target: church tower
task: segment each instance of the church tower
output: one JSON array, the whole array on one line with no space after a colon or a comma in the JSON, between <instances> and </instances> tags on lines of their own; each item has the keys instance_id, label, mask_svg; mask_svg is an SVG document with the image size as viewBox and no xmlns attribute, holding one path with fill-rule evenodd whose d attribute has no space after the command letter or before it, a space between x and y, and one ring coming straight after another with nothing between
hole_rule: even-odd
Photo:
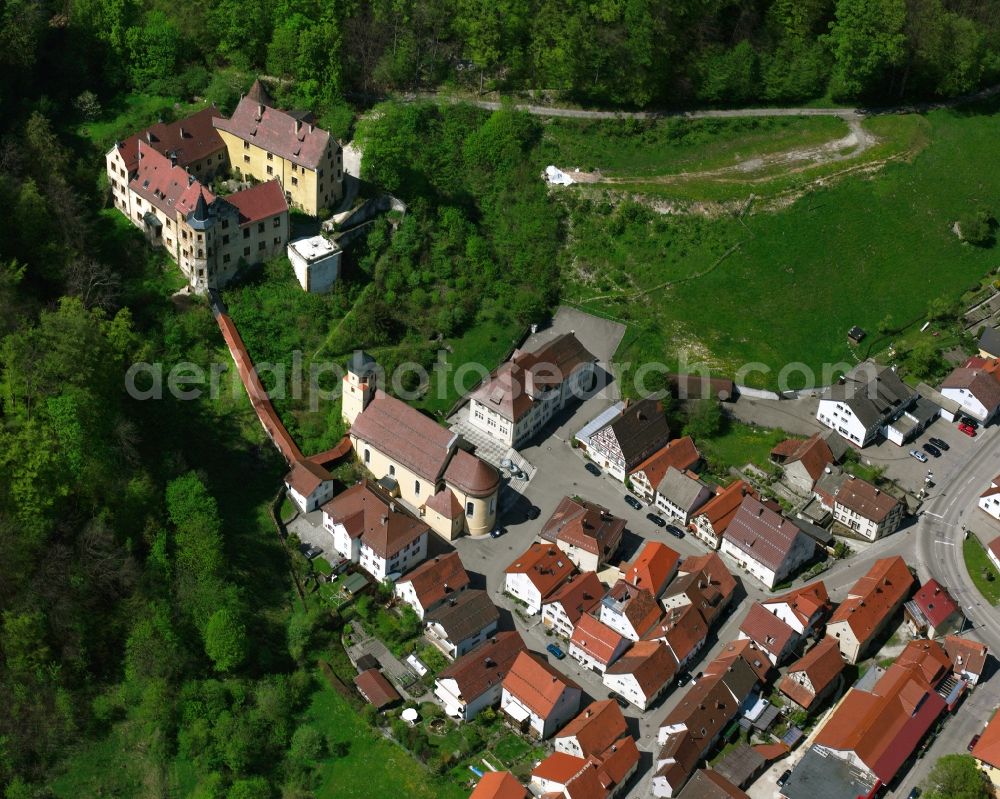
<instances>
[{"instance_id":1,"label":"church tower","mask_svg":"<svg viewBox=\"0 0 1000 799\"><path fill-rule=\"evenodd\" d=\"M354 352L348 362L347 371L343 379L342 396L342 415L347 424L352 424L356 418L367 406L374 395L375 387L375 373L377 364L373 358L365 352L359 350Z\"/></svg>"}]
</instances>

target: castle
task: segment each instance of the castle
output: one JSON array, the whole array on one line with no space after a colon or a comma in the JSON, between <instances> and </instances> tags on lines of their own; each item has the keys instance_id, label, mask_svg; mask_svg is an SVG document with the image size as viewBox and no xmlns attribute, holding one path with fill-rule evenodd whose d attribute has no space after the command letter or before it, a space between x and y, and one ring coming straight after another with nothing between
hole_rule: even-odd
<instances>
[{"instance_id":1,"label":"castle","mask_svg":"<svg viewBox=\"0 0 1000 799\"><path fill-rule=\"evenodd\" d=\"M310 114L288 114L275 108L258 80L228 120L213 105L174 123L158 123L115 144L106 155L106 170L115 207L144 232L148 240L165 248L196 291L225 286L241 265L258 264L283 252L289 238L289 204L313 216L343 196L342 150L334 138L312 124ZM241 174L264 182L222 198L212 193L203 183L236 170Z\"/></svg>"}]
</instances>

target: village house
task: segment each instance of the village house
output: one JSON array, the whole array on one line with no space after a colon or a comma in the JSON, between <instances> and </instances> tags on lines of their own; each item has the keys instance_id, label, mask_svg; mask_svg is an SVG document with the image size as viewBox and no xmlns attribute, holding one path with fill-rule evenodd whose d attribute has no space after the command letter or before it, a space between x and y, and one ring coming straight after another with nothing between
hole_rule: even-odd
<instances>
[{"instance_id":1,"label":"village house","mask_svg":"<svg viewBox=\"0 0 1000 799\"><path fill-rule=\"evenodd\" d=\"M991 480L989 487L981 494L978 503L978 507L994 518L1000 521L1000 475Z\"/></svg>"},{"instance_id":2,"label":"village house","mask_svg":"<svg viewBox=\"0 0 1000 799\"><path fill-rule=\"evenodd\" d=\"M694 513L713 497L713 492L692 473L682 472L670 466L656 489L655 504L657 508L686 526Z\"/></svg>"},{"instance_id":3,"label":"village house","mask_svg":"<svg viewBox=\"0 0 1000 799\"><path fill-rule=\"evenodd\" d=\"M499 612L485 590L471 589L453 595L428 613L424 618L426 638L451 660L466 654L495 633L499 622Z\"/></svg>"},{"instance_id":4,"label":"village house","mask_svg":"<svg viewBox=\"0 0 1000 799\"><path fill-rule=\"evenodd\" d=\"M631 642L623 636L602 623L597 618L585 613L579 620L571 636L568 654L586 668L601 674L625 652Z\"/></svg>"},{"instance_id":5,"label":"village house","mask_svg":"<svg viewBox=\"0 0 1000 799\"><path fill-rule=\"evenodd\" d=\"M567 496L563 498L541 530L540 537L546 541L554 542L580 571L596 571L609 562L621 543L625 527L625 520L611 514L607 508L592 502Z\"/></svg>"},{"instance_id":6,"label":"village house","mask_svg":"<svg viewBox=\"0 0 1000 799\"><path fill-rule=\"evenodd\" d=\"M698 510L689 526L694 536L714 550L719 550L724 533L737 512L745 496L758 497L757 493L745 481L737 479L725 488L717 487L715 496Z\"/></svg>"},{"instance_id":7,"label":"village house","mask_svg":"<svg viewBox=\"0 0 1000 799\"><path fill-rule=\"evenodd\" d=\"M782 442L772 449L770 454L771 460L780 465L783 472L782 479L791 487L801 493L808 495L826 468L836 462L833 454L823 435L815 434L807 439L789 439Z\"/></svg>"},{"instance_id":8,"label":"village house","mask_svg":"<svg viewBox=\"0 0 1000 799\"><path fill-rule=\"evenodd\" d=\"M658 598L663 592L677 573L680 557L678 553L663 543L647 540L632 564L623 564L620 570L624 581L635 588L649 589Z\"/></svg>"},{"instance_id":9,"label":"village house","mask_svg":"<svg viewBox=\"0 0 1000 799\"><path fill-rule=\"evenodd\" d=\"M630 640L637 641L656 624L661 614L661 609L654 594L651 590L633 586L620 579L607 593L600 603L599 618L601 622Z\"/></svg>"},{"instance_id":10,"label":"village house","mask_svg":"<svg viewBox=\"0 0 1000 799\"><path fill-rule=\"evenodd\" d=\"M618 417L604 424L601 428L590 434L587 449L589 455L595 462L618 480L624 481L629 473L647 458L661 449L669 442L670 434L662 401L651 399L643 399L627 405Z\"/></svg>"},{"instance_id":11,"label":"village house","mask_svg":"<svg viewBox=\"0 0 1000 799\"><path fill-rule=\"evenodd\" d=\"M790 657L801 638L791 627L775 614L770 613L758 602L753 602L739 629L738 638L752 640L760 649L766 653L771 663L778 667Z\"/></svg>"},{"instance_id":12,"label":"village house","mask_svg":"<svg viewBox=\"0 0 1000 799\"><path fill-rule=\"evenodd\" d=\"M737 582L717 553L713 552L698 556L689 556L682 562L676 578L671 582L662 598L662 604L666 610L692 604L711 627L730 606L736 590Z\"/></svg>"},{"instance_id":13,"label":"village house","mask_svg":"<svg viewBox=\"0 0 1000 799\"><path fill-rule=\"evenodd\" d=\"M343 196L343 166L341 145L328 132L316 126L310 113L290 113L276 109L274 103L258 79L246 95L242 97L231 117L213 116L212 123L225 146L230 166L241 175L260 181L279 180L288 204L312 216L318 216L323 210L333 208Z\"/></svg>"},{"instance_id":14,"label":"village house","mask_svg":"<svg viewBox=\"0 0 1000 799\"><path fill-rule=\"evenodd\" d=\"M469 424L505 445L518 448L531 439L571 400L579 400L593 387L596 374L596 357L586 350L573 333L566 333L556 337L534 352L515 350L510 359L501 365L470 395L468 416Z\"/></svg>"},{"instance_id":15,"label":"village house","mask_svg":"<svg viewBox=\"0 0 1000 799\"><path fill-rule=\"evenodd\" d=\"M677 799L749 799L748 795L717 772L711 769L698 769L677 796Z\"/></svg>"},{"instance_id":16,"label":"village house","mask_svg":"<svg viewBox=\"0 0 1000 799\"><path fill-rule=\"evenodd\" d=\"M513 597L525 604L527 614L532 615L540 612L542 606L570 576L577 572L567 556L559 549L551 544L535 542L505 570L505 579L504 590Z\"/></svg>"},{"instance_id":17,"label":"village house","mask_svg":"<svg viewBox=\"0 0 1000 799\"><path fill-rule=\"evenodd\" d=\"M654 761L654 773L652 779L652 794L657 797L673 797L679 792L695 770L698 764L712 749L729 723L756 701L760 680L756 669L740 654L730 659L716 659L707 666L703 677L685 693L681 700L665 718L659 730L657 741L661 748Z\"/></svg>"},{"instance_id":18,"label":"village house","mask_svg":"<svg viewBox=\"0 0 1000 799\"><path fill-rule=\"evenodd\" d=\"M905 507L901 501L859 478L847 474L834 497L833 512L835 520L865 540L874 541L891 534L897 530L903 518Z\"/></svg>"},{"instance_id":19,"label":"village house","mask_svg":"<svg viewBox=\"0 0 1000 799\"><path fill-rule=\"evenodd\" d=\"M668 646L660 640L636 642L604 672L603 683L610 690L616 692L639 709L645 711L656 701L671 684L679 668L677 661Z\"/></svg>"},{"instance_id":20,"label":"village house","mask_svg":"<svg viewBox=\"0 0 1000 799\"><path fill-rule=\"evenodd\" d=\"M655 499L655 490L665 476L668 469L672 467L682 472L695 470L702 459L690 435L673 440L651 455L629 472L628 479L632 491L648 503L653 503Z\"/></svg>"},{"instance_id":21,"label":"village house","mask_svg":"<svg viewBox=\"0 0 1000 799\"><path fill-rule=\"evenodd\" d=\"M157 141L151 131L112 147L105 160L115 207L142 231L149 243L162 247L179 266L192 288L199 292L222 287L234 278L241 265L251 265L268 260L282 253L289 236L288 207L278 182L272 180L220 198L205 187L191 171L180 164L176 154L166 155L160 150L175 143L171 138ZM205 155L205 150L191 148L187 153L205 163L216 156ZM184 120L173 124L179 138L188 133Z\"/></svg>"},{"instance_id":22,"label":"village house","mask_svg":"<svg viewBox=\"0 0 1000 799\"><path fill-rule=\"evenodd\" d=\"M802 532L800 528L777 511L753 497L746 496L724 533L721 548L722 553L734 559L738 565L770 589L792 576L815 555L815 542Z\"/></svg>"},{"instance_id":23,"label":"village house","mask_svg":"<svg viewBox=\"0 0 1000 799\"><path fill-rule=\"evenodd\" d=\"M910 600L904 603L904 623L914 636L922 636L932 639L955 633L961 632L966 620L961 608L948 591L934 579L930 579L919 588Z\"/></svg>"},{"instance_id":24,"label":"village house","mask_svg":"<svg viewBox=\"0 0 1000 799\"><path fill-rule=\"evenodd\" d=\"M954 674L964 680L971 686L976 686L984 673L989 655L988 648L985 644L953 635L944 637L943 645L946 653L952 662Z\"/></svg>"},{"instance_id":25,"label":"village house","mask_svg":"<svg viewBox=\"0 0 1000 799\"><path fill-rule=\"evenodd\" d=\"M997 372L1000 367L1000 361L994 358L985 359L980 357L972 356L961 366L954 369L948 377L941 383L940 390L944 396L959 403L964 413L984 424L988 424L995 419L1000 408L1000 377Z\"/></svg>"},{"instance_id":26,"label":"village house","mask_svg":"<svg viewBox=\"0 0 1000 799\"><path fill-rule=\"evenodd\" d=\"M856 664L866 656L871 645L886 628L914 589L916 582L902 558L895 556L877 560L867 574L860 578L849 591L847 597L837 608L829 619L826 634L837 640L844 658L851 664Z\"/></svg>"},{"instance_id":27,"label":"village house","mask_svg":"<svg viewBox=\"0 0 1000 799\"><path fill-rule=\"evenodd\" d=\"M851 689L816 735L813 746L819 753L846 761L850 766L867 772L884 785L890 784L903 764L910 758L921 741L947 707L958 700L950 684L951 664L941 647L934 642L913 640L871 687Z\"/></svg>"},{"instance_id":28,"label":"village house","mask_svg":"<svg viewBox=\"0 0 1000 799\"><path fill-rule=\"evenodd\" d=\"M897 444L902 444L889 429L890 425L914 405L918 395L905 385L893 369L868 360L857 365L846 374L839 383L826 390L821 396L815 417L822 423L859 447L864 447L873 442L880 434Z\"/></svg>"},{"instance_id":29,"label":"village house","mask_svg":"<svg viewBox=\"0 0 1000 799\"><path fill-rule=\"evenodd\" d=\"M400 702L402 698L385 676L376 668L371 668L360 673L356 676L354 682L357 689L364 699L378 710L382 710Z\"/></svg>"},{"instance_id":30,"label":"village house","mask_svg":"<svg viewBox=\"0 0 1000 799\"><path fill-rule=\"evenodd\" d=\"M610 799L618 795L638 766L640 755L620 710L613 700L603 700L592 703L564 727L554 740L554 752L537 765L532 772L532 783L547 797Z\"/></svg>"},{"instance_id":31,"label":"village house","mask_svg":"<svg viewBox=\"0 0 1000 799\"><path fill-rule=\"evenodd\" d=\"M1000 790L1000 713L994 715L980 735L976 744L972 749L971 754L976 760L979 767L985 775L992 787L995 796Z\"/></svg>"},{"instance_id":32,"label":"village house","mask_svg":"<svg viewBox=\"0 0 1000 799\"><path fill-rule=\"evenodd\" d=\"M820 580L792 590L778 596L762 599L760 603L763 609L779 618L791 627L799 637L806 637L818 629L830 613L832 605L824 583Z\"/></svg>"},{"instance_id":33,"label":"village house","mask_svg":"<svg viewBox=\"0 0 1000 799\"><path fill-rule=\"evenodd\" d=\"M835 638L824 637L802 657L790 665L786 674L780 681L778 688L787 698L805 711L812 711L821 705L836 689L839 682L838 678L846 666Z\"/></svg>"},{"instance_id":34,"label":"village house","mask_svg":"<svg viewBox=\"0 0 1000 799\"><path fill-rule=\"evenodd\" d=\"M288 495L300 512L307 513L315 510L333 497L333 476L323 467L306 459L294 461L290 471L286 476L284 480Z\"/></svg>"},{"instance_id":35,"label":"village house","mask_svg":"<svg viewBox=\"0 0 1000 799\"><path fill-rule=\"evenodd\" d=\"M548 739L579 711L582 694L580 688L538 656L528 652L520 652L503 680L501 702L501 710L513 725L521 732L543 740Z\"/></svg>"},{"instance_id":36,"label":"village house","mask_svg":"<svg viewBox=\"0 0 1000 799\"><path fill-rule=\"evenodd\" d=\"M568 639L572 636L574 628L582 616L594 610L600 602L604 594L604 589L595 572L586 572L568 578L542 605L541 615L544 627L551 630L563 638Z\"/></svg>"},{"instance_id":37,"label":"village house","mask_svg":"<svg viewBox=\"0 0 1000 799\"><path fill-rule=\"evenodd\" d=\"M426 559L429 528L425 523L406 512L389 498L378 492L366 480L351 487L323 505L323 527L332 537L334 549L345 559L358 564L378 582L393 574L400 575Z\"/></svg>"},{"instance_id":38,"label":"village house","mask_svg":"<svg viewBox=\"0 0 1000 799\"><path fill-rule=\"evenodd\" d=\"M510 771L486 771L480 779L468 799L531 799L531 795Z\"/></svg>"},{"instance_id":39,"label":"village house","mask_svg":"<svg viewBox=\"0 0 1000 799\"><path fill-rule=\"evenodd\" d=\"M367 353L356 352L349 361L342 392L342 412L348 425L351 444L363 466L394 496L402 500L439 535L449 541L463 534L481 536L489 533L495 523L500 480L496 469L458 446L459 437L402 401L375 387L376 363Z\"/></svg>"},{"instance_id":40,"label":"village house","mask_svg":"<svg viewBox=\"0 0 1000 799\"><path fill-rule=\"evenodd\" d=\"M689 665L704 646L708 635L708 626L698 609L691 604L682 607L670 609L664 615L643 637L642 641L657 641L666 646L677 663L677 668L682 669Z\"/></svg>"},{"instance_id":41,"label":"village house","mask_svg":"<svg viewBox=\"0 0 1000 799\"><path fill-rule=\"evenodd\" d=\"M449 717L462 721L472 721L483 709L501 702L502 682L519 654L528 650L522 638L515 630L498 633L493 637L459 658L437 675L434 686L434 693Z\"/></svg>"},{"instance_id":42,"label":"village house","mask_svg":"<svg viewBox=\"0 0 1000 799\"><path fill-rule=\"evenodd\" d=\"M464 591L469 587L470 579L457 552L450 552L427 561L408 572L395 584L394 591L396 597L412 607L420 619L424 618L426 613L438 607L460 592Z\"/></svg>"}]
</instances>

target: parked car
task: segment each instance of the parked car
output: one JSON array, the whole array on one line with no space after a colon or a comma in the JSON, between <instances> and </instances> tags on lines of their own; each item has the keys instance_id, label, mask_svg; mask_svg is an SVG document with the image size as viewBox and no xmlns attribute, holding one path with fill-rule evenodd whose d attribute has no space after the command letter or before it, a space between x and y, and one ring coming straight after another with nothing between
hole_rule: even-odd
<instances>
[{"instance_id":1,"label":"parked car","mask_svg":"<svg viewBox=\"0 0 1000 799\"><path fill-rule=\"evenodd\" d=\"M540 515L540 510L537 506L531 505L524 514L528 520L533 520L537 519Z\"/></svg>"},{"instance_id":2,"label":"parked car","mask_svg":"<svg viewBox=\"0 0 1000 799\"><path fill-rule=\"evenodd\" d=\"M920 462L924 463L928 462L928 458L924 453L920 451L912 448L909 452L910 456L914 458Z\"/></svg>"},{"instance_id":3,"label":"parked car","mask_svg":"<svg viewBox=\"0 0 1000 799\"><path fill-rule=\"evenodd\" d=\"M602 474L600 469L596 465L592 463L588 463L584 466L588 472L594 476L598 477Z\"/></svg>"},{"instance_id":4,"label":"parked car","mask_svg":"<svg viewBox=\"0 0 1000 799\"><path fill-rule=\"evenodd\" d=\"M950 449L950 445L942 439L935 437L931 437L928 442L932 444L940 450L944 451L948 451Z\"/></svg>"},{"instance_id":5,"label":"parked car","mask_svg":"<svg viewBox=\"0 0 1000 799\"><path fill-rule=\"evenodd\" d=\"M666 527L666 522L663 518L658 515L654 513L648 513L646 517L652 523L659 527Z\"/></svg>"},{"instance_id":6,"label":"parked car","mask_svg":"<svg viewBox=\"0 0 1000 799\"><path fill-rule=\"evenodd\" d=\"M920 791L919 787L913 787L910 791L906 799L917 799L920 795Z\"/></svg>"},{"instance_id":7,"label":"parked car","mask_svg":"<svg viewBox=\"0 0 1000 799\"><path fill-rule=\"evenodd\" d=\"M551 643L546 646L546 650L558 660L564 659L566 655L563 651L556 643Z\"/></svg>"},{"instance_id":8,"label":"parked car","mask_svg":"<svg viewBox=\"0 0 1000 799\"><path fill-rule=\"evenodd\" d=\"M937 447L932 444L928 442L928 443L923 444L922 449L929 454L936 458L941 457L941 451Z\"/></svg>"},{"instance_id":9,"label":"parked car","mask_svg":"<svg viewBox=\"0 0 1000 799\"><path fill-rule=\"evenodd\" d=\"M693 677L689 672L686 671L679 673L676 683L678 687L683 687L689 683Z\"/></svg>"},{"instance_id":10,"label":"parked car","mask_svg":"<svg viewBox=\"0 0 1000 799\"><path fill-rule=\"evenodd\" d=\"M980 734L977 734L972 737L966 749L971 752L979 741L981 736Z\"/></svg>"},{"instance_id":11,"label":"parked car","mask_svg":"<svg viewBox=\"0 0 1000 799\"><path fill-rule=\"evenodd\" d=\"M323 549L315 545L310 545L303 553L306 558L311 560L319 555L323 553Z\"/></svg>"},{"instance_id":12,"label":"parked car","mask_svg":"<svg viewBox=\"0 0 1000 799\"><path fill-rule=\"evenodd\" d=\"M634 509L638 510L642 510L642 503L638 499L631 495L625 495L625 502Z\"/></svg>"},{"instance_id":13,"label":"parked car","mask_svg":"<svg viewBox=\"0 0 1000 799\"><path fill-rule=\"evenodd\" d=\"M675 537L679 539L684 538L684 531L678 527L672 524L666 525L666 531Z\"/></svg>"},{"instance_id":14,"label":"parked car","mask_svg":"<svg viewBox=\"0 0 1000 799\"><path fill-rule=\"evenodd\" d=\"M791 770L786 769L779 777L776 782L777 787L783 787L791 775Z\"/></svg>"},{"instance_id":15,"label":"parked car","mask_svg":"<svg viewBox=\"0 0 1000 799\"><path fill-rule=\"evenodd\" d=\"M490 531L490 536L495 539L502 536L508 531L504 526L499 526Z\"/></svg>"},{"instance_id":16,"label":"parked car","mask_svg":"<svg viewBox=\"0 0 1000 799\"><path fill-rule=\"evenodd\" d=\"M960 431L970 437L976 437L976 428L972 426L965 423L961 423L958 427Z\"/></svg>"},{"instance_id":17,"label":"parked car","mask_svg":"<svg viewBox=\"0 0 1000 799\"><path fill-rule=\"evenodd\" d=\"M608 698L613 700L623 709L627 709L629 706L629 701L621 695L616 692L612 692L608 694Z\"/></svg>"},{"instance_id":18,"label":"parked car","mask_svg":"<svg viewBox=\"0 0 1000 799\"><path fill-rule=\"evenodd\" d=\"M968 426L974 429L974 430L978 430L979 426L979 422L971 417L967 416L961 416L960 419L960 423Z\"/></svg>"}]
</instances>

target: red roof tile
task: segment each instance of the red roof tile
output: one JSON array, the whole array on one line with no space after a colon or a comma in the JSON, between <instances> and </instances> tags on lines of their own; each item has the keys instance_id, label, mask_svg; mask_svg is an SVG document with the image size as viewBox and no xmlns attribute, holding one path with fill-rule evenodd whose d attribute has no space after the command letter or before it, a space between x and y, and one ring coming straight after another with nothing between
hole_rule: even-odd
<instances>
[{"instance_id":1,"label":"red roof tile","mask_svg":"<svg viewBox=\"0 0 1000 799\"><path fill-rule=\"evenodd\" d=\"M802 657L790 666L787 675L780 681L779 690L805 709L809 709L815 700L842 671L845 667L836 639L825 637ZM806 687L795 681L792 676L795 672L805 672L813 689L811 693Z\"/></svg>"},{"instance_id":2,"label":"red roof tile","mask_svg":"<svg viewBox=\"0 0 1000 799\"><path fill-rule=\"evenodd\" d=\"M829 446L821 435L817 433L805 440L797 439L790 439L782 442L771 451L771 458L780 460L787 465L800 461L813 481L818 480L827 466L834 463L835 459Z\"/></svg>"},{"instance_id":3,"label":"red roof tile","mask_svg":"<svg viewBox=\"0 0 1000 799\"><path fill-rule=\"evenodd\" d=\"M777 570L788 556L797 540L806 537L799 527L776 511L750 496L743 498L742 503L726 530L724 535L725 539L755 561L773 570Z\"/></svg>"},{"instance_id":4,"label":"red roof tile","mask_svg":"<svg viewBox=\"0 0 1000 799\"><path fill-rule=\"evenodd\" d=\"M446 483L453 485L461 491L475 497L484 497L493 494L499 486L500 478L498 471L491 465L477 457L463 450L457 450L445 470L444 479Z\"/></svg>"},{"instance_id":5,"label":"red roof tile","mask_svg":"<svg viewBox=\"0 0 1000 799\"><path fill-rule=\"evenodd\" d=\"M586 572L579 575L569 577L543 604L559 603L571 624L575 625L582 615L589 612L599 604L603 596L604 590L595 572Z\"/></svg>"},{"instance_id":6,"label":"red roof tile","mask_svg":"<svg viewBox=\"0 0 1000 799\"><path fill-rule=\"evenodd\" d=\"M505 574L525 574L539 592L543 600L547 599L569 576L575 572L575 568L567 556L553 544L535 542L505 570Z\"/></svg>"},{"instance_id":7,"label":"red roof tile","mask_svg":"<svg viewBox=\"0 0 1000 799\"><path fill-rule=\"evenodd\" d=\"M1000 713L996 713L980 735L980 739L972 750L972 755L979 760L996 768L1000 769Z\"/></svg>"},{"instance_id":8,"label":"red roof tile","mask_svg":"<svg viewBox=\"0 0 1000 799\"><path fill-rule=\"evenodd\" d=\"M632 675L645 695L649 697L657 693L664 684L672 679L677 670L678 662L667 646L658 640L641 640L636 642L614 663L607 668L607 673L613 675Z\"/></svg>"},{"instance_id":9,"label":"red roof tile","mask_svg":"<svg viewBox=\"0 0 1000 799\"><path fill-rule=\"evenodd\" d=\"M841 484L834 498L837 503L853 511L863 518L879 523L887 517L900 503L898 499L882 491L866 481L849 475Z\"/></svg>"},{"instance_id":10,"label":"red roof tile","mask_svg":"<svg viewBox=\"0 0 1000 799\"><path fill-rule=\"evenodd\" d=\"M246 225L288 212L288 205L278 179L274 179L269 181L257 184L251 187L227 196L225 200L238 209L240 216L240 225Z\"/></svg>"},{"instance_id":11,"label":"red roof tile","mask_svg":"<svg viewBox=\"0 0 1000 799\"><path fill-rule=\"evenodd\" d=\"M578 620L571 637L571 643L584 652L606 666L612 662L616 652L621 646L625 638L592 616L585 614Z\"/></svg>"},{"instance_id":12,"label":"red roof tile","mask_svg":"<svg viewBox=\"0 0 1000 799\"><path fill-rule=\"evenodd\" d=\"M343 525L352 539L358 538L378 555L383 558L389 558L401 551L410 543L427 534L430 528L426 523L401 511L398 505L392 504L373 490L366 481L351 487L323 505L321 510L335 522Z\"/></svg>"},{"instance_id":13,"label":"red roof tile","mask_svg":"<svg viewBox=\"0 0 1000 799\"><path fill-rule=\"evenodd\" d=\"M505 771L499 772L486 772L479 781L468 799L529 799L530 795L527 791L510 772Z\"/></svg>"},{"instance_id":14,"label":"red roof tile","mask_svg":"<svg viewBox=\"0 0 1000 799\"><path fill-rule=\"evenodd\" d=\"M758 602L753 602L743 622L740 626L740 631L777 659L796 636L795 630L779 618L767 610Z\"/></svg>"},{"instance_id":15,"label":"red roof tile","mask_svg":"<svg viewBox=\"0 0 1000 799\"><path fill-rule=\"evenodd\" d=\"M524 641L516 631L504 631L499 633L459 658L437 675L437 681L454 680L464 701L471 702L502 681L520 653L527 651Z\"/></svg>"},{"instance_id":16,"label":"red roof tile","mask_svg":"<svg viewBox=\"0 0 1000 799\"><path fill-rule=\"evenodd\" d=\"M921 611L933 627L937 627L954 614L961 612L959 606L951 596L947 589L942 586L934 579L930 579L913 595L912 600Z\"/></svg>"},{"instance_id":17,"label":"red roof tile","mask_svg":"<svg viewBox=\"0 0 1000 799\"><path fill-rule=\"evenodd\" d=\"M307 497L315 491L323 482L332 480L332 475L323 467L307 460L294 462L291 471L285 476L285 482L300 494Z\"/></svg>"},{"instance_id":18,"label":"red roof tile","mask_svg":"<svg viewBox=\"0 0 1000 799\"><path fill-rule=\"evenodd\" d=\"M575 738L584 756L599 756L619 739L628 734L628 727L621 711L616 702L610 699L593 702L572 720L557 734L556 739Z\"/></svg>"},{"instance_id":19,"label":"red roof tile","mask_svg":"<svg viewBox=\"0 0 1000 799\"><path fill-rule=\"evenodd\" d=\"M657 595L661 594L663 590L676 571L679 563L680 557L678 553L661 542L653 541L647 541L634 562L625 571L623 579L628 583L638 588L647 588Z\"/></svg>"},{"instance_id":20,"label":"red roof tile","mask_svg":"<svg viewBox=\"0 0 1000 799\"><path fill-rule=\"evenodd\" d=\"M139 160L138 154L140 143L152 148L164 156L169 157L171 153L175 154L178 166L182 168L217 152L224 153L225 145L212 123L212 119L220 113L213 104L185 118L169 123L157 123L138 133L131 135L117 146L125 163L127 172L131 174L136 168Z\"/></svg>"},{"instance_id":21,"label":"red roof tile","mask_svg":"<svg viewBox=\"0 0 1000 799\"><path fill-rule=\"evenodd\" d=\"M381 672L376 669L370 669L357 675L354 681L359 691L369 703L380 709L398 701L402 698Z\"/></svg>"},{"instance_id":22,"label":"red roof tile","mask_svg":"<svg viewBox=\"0 0 1000 799\"><path fill-rule=\"evenodd\" d=\"M630 474L634 475L638 472L643 472L651 487L655 488L663 479L670 466L682 472L691 469L702 459L690 435L673 440L635 467Z\"/></svg>"},{"instance_id":23,"label":"red roof tile","mask_svg":"<svg viewBox=\"0 0 1000 799\"><path fill-rule=\"evenodd\" d=\"M574 683L539 657L529 652L524 651L519 654L503 681L503 688L530 709L534 714L543 719L548 718L566 689L579 690Z\"/></svg>"},{"instance_id":24,"label":"red roof tile","mask_svg":"<svg viewBox=\"0 0 1000 799\"><path fill-rule=\"evenodd\" d=\"M867 642L888 615L907 597L914 586L915 581L902 558L895 556L877 560L867 574L859 579L849 591L847 599L839 605L830 618L828 624L846 622L851 628L860 643Z\"/></svg>"},{"instance_id":25,"label":"red roof tile","mask_svg":"<svg viewBox=\"0 0 1000 799\"><path fill-rule=\"evenodd\" d=\"M425 610L442 601L449 595L462 590L470 584L470 579L457 552L450 552L427 561L409 572L397 584L401 586L410 583L422 608Z\"/></svg>"},{"instance_id":26,"label":"red roof tile","mask_svg":"<svg viewBox=\"0 0 1000 799\"><path fill-rule=\"evenodd\" d=\"M541 537L551 541L558 541L581 549L596 556L602 561L608 557L618 548L625 529L625 520L614 516L603 506L584 500L579 500L569 497L564 497L541 529Z\"/></svg>"},{"instance_id":27,"label":"red roof tile","mask_svg":"<svg viewBox=\"0 0 1000 799\"><path fill-rule=\"evenodd\" d=\"M952 662L956 673L966 673L980 677L984 670L988 656L988 648L985 644L953 635L945 636L944 643L945 651Z\"/></svg>"},{"instance_id":28,"label":"red roof tile","mask_svg":"<svg viewBox=\"0 0 1000 799\"><path fill-rule=\"evenodd\" d=\"M742 480L736 480L725 488L717 488L717 494L698 510L694 518L705 516L710 523L717 537L721 537L736 514L745 496L758 497L756 491Z\"/></svg>"}]
</instances>

